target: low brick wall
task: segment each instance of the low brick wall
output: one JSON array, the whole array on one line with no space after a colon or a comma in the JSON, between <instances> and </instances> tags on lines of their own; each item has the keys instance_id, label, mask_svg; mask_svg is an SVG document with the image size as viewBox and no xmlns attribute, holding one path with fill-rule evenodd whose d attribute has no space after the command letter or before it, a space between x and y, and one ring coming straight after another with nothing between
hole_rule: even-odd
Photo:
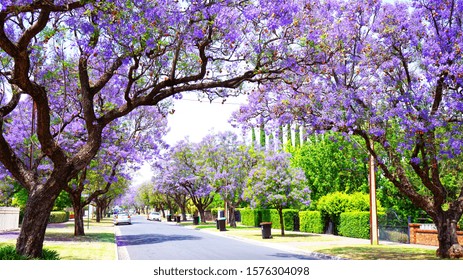
<instances>
[{"instance_id":1,"label":"low brick wall","mask_svg":"<svg viewBox=\"0 0 463 280\"><path fill-rule=\"evenodd\" d=\"M420 229L420 224L409 224L410 232L410 243L413 244L420 244L425 245L438 246L438 237L437 230L427 229ZM460 244L463 244L463 231L459 231L457 232L458 236L458 240Z\"/></svg>"},{"instance_id":2,"label":"low brick wall","mask_svg":"<svg viewBox=\"0 0 463 280\"><path fill-rule=\"evenodd\" d=\"M19 214L20 210L19 208L7 207L0 207L0 232L3 231L15 230L19 228Z\"/></svg>"}]
</instances>

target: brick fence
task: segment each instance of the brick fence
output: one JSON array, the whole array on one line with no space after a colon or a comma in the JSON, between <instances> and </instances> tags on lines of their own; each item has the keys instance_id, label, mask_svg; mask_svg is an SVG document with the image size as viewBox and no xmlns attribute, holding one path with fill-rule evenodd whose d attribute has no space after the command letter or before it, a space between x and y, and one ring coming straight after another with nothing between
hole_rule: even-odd
<instances>
[{"instance_id":1,"label":"brick fence","mask_svg":"<svg viewBox=\"0 0 463 280\"><path fill-rule=\"evenodd\" d=\"M413 224L409 224L410 232L410 244L418 244L427 245L438 246L438 237L437 230L433 229L424 229L420 228L422 224L411 223ZM460 244L463 244L463 231L457 231L458 236L458 240Z\"/></svg>"}]
</instances>

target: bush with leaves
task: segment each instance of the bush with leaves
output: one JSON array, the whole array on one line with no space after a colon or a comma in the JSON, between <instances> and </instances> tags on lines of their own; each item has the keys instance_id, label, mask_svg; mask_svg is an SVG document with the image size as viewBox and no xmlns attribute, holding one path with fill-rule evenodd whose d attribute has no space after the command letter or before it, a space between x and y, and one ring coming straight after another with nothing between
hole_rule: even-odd
<instances>
[{"instance_id":1,"label":"bush with leaves","mask_svg":"<svg viewBox=\"0 0 463 280\"><path fill-rule=\"evenodd\" d=\"M349 194L344 193L340 192L334 192L321 197L317 204L317 208L322 214L323 219L327 222L328 221L332 221L334 226L334 233L337 233L336 226L339 225L339 218L341 214L345 212L362 211L370 211L370 199L368 194L359 193ZM383 211L379 201L377 201L377 211Z\"/></svg>"},{"instance_id":2,"label":"bush with leaves","mask_svg":"<svg viewBox=\"0 0 463 280\"><path fill-rule=\"evenodd\" d=\"M0 260L27 260L30 259L26 257L17 253L15 247L12 245L7 245L5 246L0 246ZM42 257L34 259L35 260L60 260L59 254L55 251L53 250L45 249L44 248Z\"/></svg>"}]
</instances>

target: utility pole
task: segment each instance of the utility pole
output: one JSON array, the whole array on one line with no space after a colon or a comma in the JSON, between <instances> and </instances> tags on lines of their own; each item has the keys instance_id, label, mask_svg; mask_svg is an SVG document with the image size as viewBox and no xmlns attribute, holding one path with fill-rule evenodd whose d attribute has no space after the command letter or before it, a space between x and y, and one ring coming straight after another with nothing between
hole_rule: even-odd
<instances>
[{"instance_id":1,"label":"utility pole","mask_svg":"<svg viewBox=\"0 0 463 280\"><path fill-rule=\"evenodd\" d=\"M369 171L370 203L370 235L371 245L379 245L378 236L378 223L377 214L376 191L376 186L375 163L375 159L370 151L369 160ZM370 139L370 147L373 152L374 149L374 142Z\"/></svg>"}]
</instances>

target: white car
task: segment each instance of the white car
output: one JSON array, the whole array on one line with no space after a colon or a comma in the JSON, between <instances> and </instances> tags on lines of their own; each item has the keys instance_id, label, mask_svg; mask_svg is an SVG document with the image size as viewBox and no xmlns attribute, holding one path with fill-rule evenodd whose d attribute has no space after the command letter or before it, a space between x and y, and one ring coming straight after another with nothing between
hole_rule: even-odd
<instances>
[{"instance_id":1,"label":"white car","mask_svg":"<svg viewBox=\"0 0 463 280\"><path fill-rule=\"evenodd\" d=\"M130 224L128 225L132 224L131 221L131 216L129 214L125 213L119 213L114 215L114 219L113 221L114 225L118 225L123 223Z\"/></svg>"},{"instance_id":2,"label":"white car","mask_svg":"<svg viewBox=\"0 0 463 280\"><path fill-rule=\"evenodd\" d=\"M149 212L148 219L148 220L159 221L161 221L161 216L159 212L151 212L150 214Z\"/></svg>"}]
</instances>

